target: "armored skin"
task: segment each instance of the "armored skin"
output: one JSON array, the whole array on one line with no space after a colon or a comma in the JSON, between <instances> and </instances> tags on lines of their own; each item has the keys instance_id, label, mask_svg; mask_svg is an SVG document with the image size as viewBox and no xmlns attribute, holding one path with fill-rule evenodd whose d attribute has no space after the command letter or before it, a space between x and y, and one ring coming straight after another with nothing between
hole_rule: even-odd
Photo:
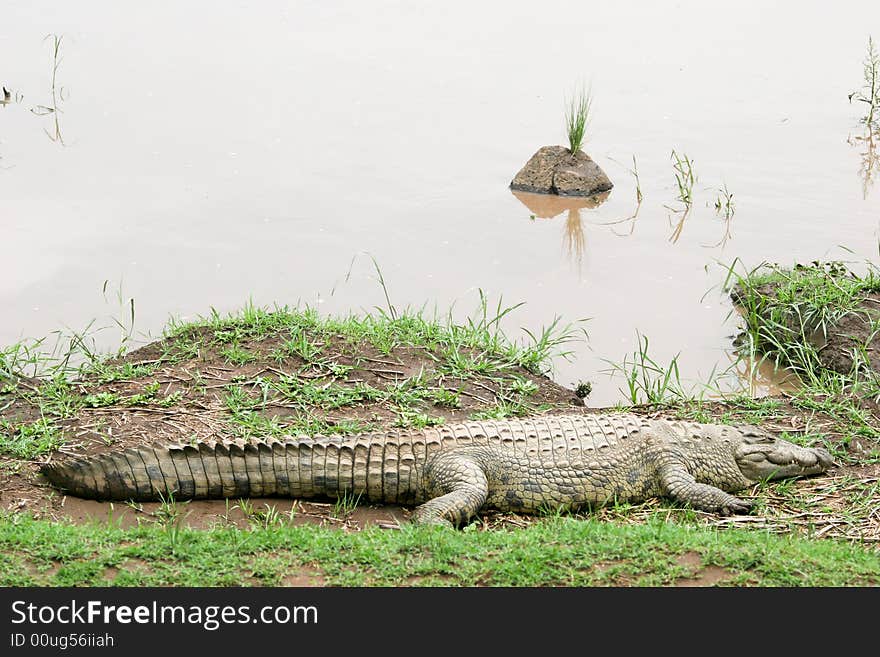
<instances>
[{"instance_id":1,"label":"armored skin","mask_svg":"<svg viewBox=\"0 0 880 657\"><path fill-rule=\"evenodd\" d=\"M467 523L484 508L532 514L542 509L575 509L615 502L638 502L658 495L699 510L724 514L749 512L751 504L731 494L761 481L823 473L834 463L825 449L800 447L753 426L735 426L648 419L631 413L553 415L446 425L426 429L334 437L309 436L237 442L140 447L54 461L42 466L42 474L55 486L74 496L102 500L214 499L252 497L320 498L359 495L368 502L414 505L413 522L459 526Z\"/></svg>"}]
</instances>

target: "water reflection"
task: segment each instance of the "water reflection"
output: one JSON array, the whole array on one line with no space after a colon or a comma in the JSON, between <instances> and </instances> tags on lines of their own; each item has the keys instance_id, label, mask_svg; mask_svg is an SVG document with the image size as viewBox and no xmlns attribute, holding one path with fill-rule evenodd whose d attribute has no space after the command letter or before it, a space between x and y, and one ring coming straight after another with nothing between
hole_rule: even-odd
<instances>
[{"instance_id":1,"label":"water reflection","mask_svg":"<svg viewBox=\"0 0 880 657\"><path fill-rule=\"evenodd\" d=\"M725 373L731 375L743 389L741 392L751 397L770 396L795 393L802 387L799 377L792 371L776 365L769 357L757 355L753 356L738 351L724 352L731 363Z\"/></svg>"},{"instance_id":2,"label":"water reflection","mask_svg":"<svg viewBox=\"0 0 880 657\"><path fill-rule=\"evenodd\" d=\"M636 208L630 216L612 221L606 222L595 222L595 225L606 226L614 226L629 225L628 230L621 231L617 228L611 228L611 232L615 235L621 237L626 237L633 234L635 226L635 221L638 217L641 207L643 199L643 194L638 169L636 156L632 154L632 167L627 169L634 180L636 200ZM624 167L627 166L609 156L609 159Z\"/></svg>"},{"instance_id":3,"label":"water reflection","mask_svg":"<svg viewBox=\"0 0 880 657\"><path fill-rule=\"evenodd\" d=\"M704 247L711 248L724 247L731 236L731 222L735 212L735 205L733 201L733 195L728 189L726 183L719 190L714 205L717 217L720 217L723 223L724 232L720 240L713 244L703 244Z\"/></svg>"},{"instance_id":4,"label":"water reflection","mask_svg":"<svg viewBox=\"0 0 880 657\"><path fill-rule=\"evenodd\" d=\"M583 226L582 210L595 208L602 204L610 196L610 191L586 197L575 197L533 193L511 190L512 194L526 206L532 214L532 218L551 219L566 212L563 236L563 248L571 260L581 269L586 246L586 241Z\"/></svg>"},{"instance_id":5,"label":"water reflection","mask_svg":"<svg viewBox=\"0 0 880 657\"><path fill-rule=\"evenodd\" d=\"M685 223L691 211L692 205L688 203L683 210L673 209L668 206L664 206L672 212L667 217L669 225L672 229L672 232L669 238L669 241L676 244L681 235ZM674 222L673 214L681 215L678 220Z\"/></svg>"},{"instance_id":6,"label":"water reflection","mask_svg":"<svg viewBox=\"0 0 880 657\"><path fill-rule=\"evenodd\" d=\"M723 234L719 241L713 244L702 244L703 247L708 248L713 248L724 247L731 237L732 236L731 229L731 223L732 215L727 215L722 218L723 226Z\"/></svg>"},{"instance_id":7,"label":"water reflection","mask_svg":"<svg viewBox=\"0 0 880 657\"><path fill-rule=\"evenodd\" d=\"M874 183L874 178L878 168L878 157L876 145L880 138L880 130L869 128L864 135L854 136L851 135L847 140L850 145L864 147L864 151L860 153L861 159L860 169L858 173L862 183L862 188L863 200L866 200L869 192Z\"/></svg>"},{"instance_id":8,"label":"water reflection","mask_svg":"<svg viewBox=\"0 0 880 657\"><path fill-rule=\"evenodd\" d=\"M607 226L614 226L611 230L612 233L620 237L626 237L632 235L634 231L636 220L637 219L641 208L642 199L640 192L637 197L637 204L633 213L628 217L608 222L599 222L594 225ZM626 225L628 224L630 229L622 231L616 227Z\"/></svg>"}]
</instances>

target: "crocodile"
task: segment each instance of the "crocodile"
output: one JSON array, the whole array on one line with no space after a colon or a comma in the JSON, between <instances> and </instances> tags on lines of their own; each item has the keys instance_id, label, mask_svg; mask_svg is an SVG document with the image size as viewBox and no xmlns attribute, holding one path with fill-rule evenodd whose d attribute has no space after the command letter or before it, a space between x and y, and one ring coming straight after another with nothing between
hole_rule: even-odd
<instances>
[{"instance_id":1,"label":"crocodile","mask_svg":"<svg viewBox=\"0 0 880 657\"><path fill-rule=\"evenodd\" d=\"M416 506L411 518L416 524L465 525L486 508L529 514L547 510L590 508L614 502L637 502L659 496L701 510L725 515L750 512L752 503L730 494L766 480L821 474L834 464L825 449L801 447L749 424L740 426L653 419L630 413L582 413L460 423L415 430L342 436L308 436L127 448L91 455L51 460L40 469L52 485L82 499L143 501L256 497L307 498L357 496L370 502Z\"/></svg>"}]
</instances>

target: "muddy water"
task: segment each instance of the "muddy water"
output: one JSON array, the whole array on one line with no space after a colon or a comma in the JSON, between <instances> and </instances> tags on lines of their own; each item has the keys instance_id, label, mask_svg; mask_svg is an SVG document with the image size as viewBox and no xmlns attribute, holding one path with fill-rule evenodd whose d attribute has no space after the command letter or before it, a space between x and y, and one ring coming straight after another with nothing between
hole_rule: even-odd
<instances>
[{"instance_id":1,"label":"muddy water","mask_svg":"<svg viewBox=\"0 0 880 657\"><path fill-rule=\"evenodd\" d=\"M649 337L649 355L662 364L678 354L682 378L695 382L731 365L736 318L719 288L729 264L877 258L880 192L866 183L866 145L859 141L861 109L846 99L861 84L868 29L880 27L880 3L742 3L722 8L700 2L614 3L450 2L426 6L395 2L267 2L249 7L210 3L54 3L6 2L0 44L1 82L11 93L0 114L0 344L86 326L100 348L113 348L135 299L135 335L141 342L160 332L167 319L237 309L251 297L257 304L317 304L323 313L347 313L385 304L368 253L377 259L395 306L453 308L462 317L476 308L479 290L507 304L526 303L508 317L507 332L538 331L558 314L564 323L587 317L588 343L571 345L573 361L559 361L554 376L560 383L593 382L592 406L618 401L622 381L601 372L637 349L639 335ZM602 203L545 207L511 193L507 184L537 147L564 142L564 98L581 82L593 84L593 115L586 149L616 183ZM693 160L697 178L692 209L683 223L670 156L673 149ZM723 184L732 194L736 212L728 223L712 207ZM60 61L55 65L49 33L61 36ZM636 205L635 156L643 200Z\"/></svg>"},{"instance_id":2,"label":"muddy water","mask_svg":"<svg viewBox=\"0 0 880 657\"><path fill-rule=\"evenodd\" d=\"M373 525L385 528L396 528L408 522L408 517L401 507L393 505L379 507L360 505L346 511L338 509L331 503L271 498L251 498L249 508L243 509L241 501L213 500L194 500L181 502L168 506L153 502L133 504L109 503L64 496L62 505L49 514L54 518L63 517L78 523L95 522L107 522L125 529L155 522L177 524L199 529L228 526L236 527L293 525L310 524L357 530Z\"/></svg>"}]
</instances>

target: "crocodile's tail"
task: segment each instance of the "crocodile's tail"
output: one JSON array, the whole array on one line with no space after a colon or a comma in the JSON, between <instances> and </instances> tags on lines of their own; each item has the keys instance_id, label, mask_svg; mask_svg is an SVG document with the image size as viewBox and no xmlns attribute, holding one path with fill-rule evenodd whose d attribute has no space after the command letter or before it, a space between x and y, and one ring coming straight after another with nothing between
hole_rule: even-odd
<instances>
[{"instance_id":1,"label":"crocodile's tail","mask_svg":"<svg viewBox=\"0 0 880 657\"><path fill-rule=\"evenodd\" d=\"M404 501L411 489L408 481L398 489L397 462L392 469L380 460L381 449L372 450L363 444L348 445L328 440L273 440L250 443L218 443L162 447L145 446L53 461L41 467L42 474L55 486L76 496L89 499L151 501L174 499L213 499L247 497L334 497L349 492L369 500ZM394 493L389 485L394 478Z\"/></svg>"}]
</instances>

